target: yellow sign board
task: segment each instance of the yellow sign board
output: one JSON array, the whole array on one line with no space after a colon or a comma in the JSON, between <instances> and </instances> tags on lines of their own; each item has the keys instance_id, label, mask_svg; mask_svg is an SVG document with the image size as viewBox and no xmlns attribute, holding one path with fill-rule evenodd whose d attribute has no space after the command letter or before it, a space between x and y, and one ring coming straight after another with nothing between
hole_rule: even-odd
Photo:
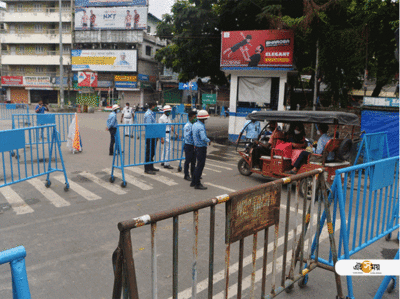
<instances>
[{"instance_id":1,"label":"yellow sign board","mask_svg":"<svg viewBox=\"0 0 400 299\"><path fill-rule=\"evenodd\" d=\"M115 81L124 82L137 82L137 76L126 76L116 75L114 78Z\"/></svg>"}]
</instances>

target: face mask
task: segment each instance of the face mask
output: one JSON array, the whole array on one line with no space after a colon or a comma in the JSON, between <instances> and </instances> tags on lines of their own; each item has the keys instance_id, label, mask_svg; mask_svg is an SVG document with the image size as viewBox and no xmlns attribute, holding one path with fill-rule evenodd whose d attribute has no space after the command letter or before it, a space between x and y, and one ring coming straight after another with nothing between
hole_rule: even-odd
<instances>
[{"instance_id":1,"label":"face mask","mask_svg":"<svg viewBox=\"0 0 400 299\"><path fill-rule=\"evenodd\" d=\"M198 120L195 118L190 121L192 124L196 122Z\"/></svg>"},{"instance_id":2,"label":"face mask","mask_svg":"<svg viewBox=\"0 0 400 299\"><path fill-rule=\"evenodd\" d=\"M156 112L157 111L157 107L155 107L151 110L154 112Z\"/></svg>"},{"instance_id":3,"label":"face mask","mask_svg":"<svg viewBox=\"0 0 400 299\"><path fill-rule=\"evenodd\" d=\"M167 112L165 113L167 117L170 115L170 112Z\"/></svg>"},{"instance_id":4,"label":"face mask","mask_svg":"<svg viewBox=\"0 0 400 299\"><path fill-rule=\"evenodd\" d=\"M317 130L317 135L321 135L321 134L320 130Z\"/></svg>"},{"instance_id":5,"label":"face mask","mask_svg":"<svg viewBox=\"0 0 400 299\"><path fill-rule=\"evenodd\" d=\"M296 135L302 133L300 131L296 130L294 130L294 132Z\"/></svg>"}]
</instances>

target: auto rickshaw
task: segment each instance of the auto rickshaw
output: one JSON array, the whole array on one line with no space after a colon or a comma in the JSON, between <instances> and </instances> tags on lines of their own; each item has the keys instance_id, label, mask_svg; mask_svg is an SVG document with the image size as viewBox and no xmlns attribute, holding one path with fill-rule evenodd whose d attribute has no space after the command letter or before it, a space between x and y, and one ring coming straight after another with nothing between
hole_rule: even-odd
<instances>
[{"instance_id":1,"label":"auto rickshaw","mask_svg":"<svg viewBox=\"0 0 400 299\"><path fill-rule=\"evenodd\" d=\"M327 184L331 185L335 175L335 170L350 166L350 154L352 149L355 126L360 126L358 116L352 113L339 112L311 111L260 111L249 114L245 119L258 121L267 123L263 128L260 133L257 140L252 140L244 142L239 141L238 145L243 143L247 144L244 150L237 149L242 158L238 161L238 170L242 175L247 176L256 173L272 179L277 179L290 176L290 174L285 173L292 169L292 163L291 158L284 157L282 152L275 148L276 144L271 144L271 151L270 155L262 155L259 161L253 161L253 151L257 147L259 142L266 142L265 134L267 131L268 122L274 121L287 124L298 122L303 123L321 124L334 125L334 133L331 140L326 144L322 155L318 155L313 153L308 157L307 162L301 166L297 173L299 174L323 167ZM339 125L347 125L352 126L351 138L336 138ZM302 180L300 188L300 193L305 196L308 192L308 183ZM331 152L335 152L335 160L332 162L325 162L327 155ZM322 162L313 162L312 156L319 156ZM259 165L259 168L254 168L253 165ZM239 136L239 140L241 139L242 132Z\"/></svg>"}]
</instances>

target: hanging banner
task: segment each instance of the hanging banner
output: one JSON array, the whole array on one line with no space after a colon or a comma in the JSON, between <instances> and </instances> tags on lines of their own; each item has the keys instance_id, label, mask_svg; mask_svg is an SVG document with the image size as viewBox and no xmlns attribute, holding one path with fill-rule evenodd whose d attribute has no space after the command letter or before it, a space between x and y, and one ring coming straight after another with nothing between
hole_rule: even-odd
<instances>
[{"instance_id":1,"label":"hanging banner","mask_svg":"<svg viewBox=\"0 0 400 299\"><path fill-rule=\"evenodd\" d=\"M148 5L147 0L75 0L75 7L91 7L98 6L102 7L111 6L144 6Z\"/></svg>"},{"instance_id":2,"label":"hanging banner","mask_svg":"<svg viewBox=\"0 0 400 299\"><path fill-rule=\"evenodd\" d=\"M71 50L72 58L72 71L82 71L86 69L89 69L93 71L112 72L137 72L137 50Z\"/></svg>"},{"instance_id":3,"label":"hanging banner","mask_svg":"<svg viewBox=\"0 0 400 299\"><path fill-rule=\"evenodd\" d=\"M221 47L221 67L238 67L242 69L253 68L263 68L267 67L272 68L284 67L288 68L293 66L293 51L294 35L292 31L288 30L260 30L256 31L234 31L222 32Z\"/></svg>"},{"instance_id":4,"label":"hanging banner","mask_svg":"<svg viewBox=\"0 0 400 299\"><path fill-rule=\"evenodd\" d=\"M93 7L89 8L85 7L79 7L75 9L75 30L103 30L107 29L130 30L134 29L141 30L147 29L147 21L148 7Z\"/></svg>"}]
</instances>

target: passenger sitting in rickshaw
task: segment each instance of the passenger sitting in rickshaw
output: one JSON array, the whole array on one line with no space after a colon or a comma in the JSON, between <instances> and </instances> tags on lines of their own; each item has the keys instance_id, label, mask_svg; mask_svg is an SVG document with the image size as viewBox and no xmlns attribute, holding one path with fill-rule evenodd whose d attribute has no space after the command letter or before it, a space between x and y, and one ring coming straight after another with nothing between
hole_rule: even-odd
<instances>
[{"instance_id":1,"label":"passenger sitting in rickshaw","mask_svg":"<svg viewBox=\"0 0 400 299\"><path fill-rule=\"evenodd\" d=\"M317 144L316 148L313 148L313 152L318 155L322 155L324 149L329 140L333 138L329 137L327 133L329 128L327 124L320 124L319 126L319 130L317 131L317 135L318 135L322 134L317 143ZM303 164L307 163L308 158L311 154L311 152L307 151L302 151L298 157L293 165L293 168L289 171L285 173L290 174L296 174L297 172ZM326 160L327 162L333 161L335 157L333 152L331 152L327 155ZM322 162L322 156L313 156L313 162Z\"/></svg>"},{"instance_id":2,"label":"passenger sitting in rickshaw","mask_svg":"<svg viewBox=\"0 0 400 299\"><path fill-rule=\"evenodd\" d=\"M303 149L307 147L307 143L305 139L305 132L304 125L301 123L292 123L287 133L286 134L286 141L291 143L292 147L292 149Z\"/></svg>"},{"instance_id":3,"label":"passenger sitting in rickshaw","mask_svg":"<svg viewBox=\"0 0 400 299\"><path fill-rule=\"evenodd\" d=\"M256 146L253 150L253 168L259 168L260 157L264 155L270 155L271 151L271 147L273 143L274 138L278 138L278 134L283 133L277 125L277 121L271 121L266 127L270 129L266 131L265 131L263 135L261 136L259 141L255 141Z\"/></svg>"}]
</instances>

